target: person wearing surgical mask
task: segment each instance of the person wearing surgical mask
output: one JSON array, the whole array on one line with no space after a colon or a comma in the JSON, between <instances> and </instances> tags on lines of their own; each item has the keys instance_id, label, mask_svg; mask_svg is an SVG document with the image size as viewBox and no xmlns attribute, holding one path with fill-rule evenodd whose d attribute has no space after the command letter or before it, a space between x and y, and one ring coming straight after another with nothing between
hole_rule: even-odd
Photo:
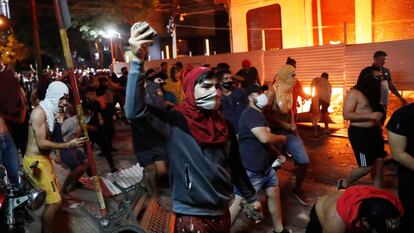
<instances>
[{"instance_id":1,"label":"person wearing surgical mask","mask_svg":"<svg viewBox=\"0 0 414 233\"><path fill-rule=\"evenodd\" d=\"M154 32L148 23L142 22L134 25L131 29L131 36L129 40L131 50L134 55L128 79L126 105L126 115L133 125L147 124L162 137L163 146L169 161L168 166L172 195L172 210L175 215L175 232L229 233L231 229L229 207L233 193L233 184L238 188L250 207L260 210L261 206L256 194L241 163L236 134L228 125L219 110L221 94L217 77L209 68L201 67L195 68L185 75L183 86L185 99L171 110L149 106L145 101L144 76L144 58L147 50L146 45L153 41L146 38Z\"/></svg>"},{"instance_id":2,"label":"person wearing surgical mask","mask_svg":"<svg viewBox=\"0 0 414 233\"><path fill-rule=\"evenodd\" d=\"M269 102L267 97L260 86L256 85L252 85L246 88L246 95L248 96L249 104L247 108L241 114L239 122L239 147L242 163L252 184L257 192L262 191L266 192L269 210L273 224L274 232L279 232L288 233L292 230L283 227L280 199L280 193L278 185L278 179L274 169L273 170L270 158L271 158L272 147L276 145L282 146L286 142L286 137L282 135L278 135L271 133L269 126L266 119L262 113L262 111ZM241 198L236 188L236 197L230 208L231 218L234 222L240 210L240 204Z\"/></svg>"},{"instance_id":3,"label":"person wearing surgical mask","mask_svg":"<svg viewBox=\"0 0 414 233\"><path fill-rule=\"evenodd\" d=\"M229 70L224 70L219 74L221 81L221 87L220 89L222 93L221 103L220 110L223 114L225 119L230 122L231 126L235 129L236 133L238 133L238 124L240 116L244 109L247 107L248 103L247 97L244 89L240 88L234 87L234 80L232 75Z\"/></svg>"}]
</instances>

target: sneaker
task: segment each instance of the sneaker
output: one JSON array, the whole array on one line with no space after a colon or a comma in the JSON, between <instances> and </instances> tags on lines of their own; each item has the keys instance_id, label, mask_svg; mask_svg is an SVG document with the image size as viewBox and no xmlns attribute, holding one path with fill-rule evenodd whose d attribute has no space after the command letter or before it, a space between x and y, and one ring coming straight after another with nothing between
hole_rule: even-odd
<instances>
[{"instance_id":1,"label":"sneaker","mask_svg":"<svg viewBox=\"0 0 414 233\"><path fill-rule=\"evenodd\" d=\"M337 185L337 190L343 190L347 188L343 185L343 184L345 180L343 179L339 179Z\"/></svg>"},{"instance_id":2,"label":"sneaker","mask_svg":"<svg viewBox=\"0 0 414 233\"><path fill-rule=\"evenodd\" d=\"M277 169L281 168L281 166L285 163L286 159L286 157L282 155L280 155L272 164L271 166L275 169Z\"/></svg>"},{"instance_id":3,"label":"sneaker","mask_svg":"<svg viewBox=\"0 0 414 233\"><path fill-rule=\"evenodd\" d=\"M302 192L293 192L294 195L301 204L305 206L309 206L310 204L309 200L304 196Z\"/></svg>"}]
</instances>

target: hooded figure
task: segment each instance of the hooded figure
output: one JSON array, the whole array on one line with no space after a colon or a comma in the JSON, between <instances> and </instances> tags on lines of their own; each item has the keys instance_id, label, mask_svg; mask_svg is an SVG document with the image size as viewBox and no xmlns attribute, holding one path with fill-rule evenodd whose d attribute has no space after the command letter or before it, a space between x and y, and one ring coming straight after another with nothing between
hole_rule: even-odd
<instances>
[{"instance_id":1,"label":"hooded figure","mask_svg":"<svg viewBox=\"0 0 414 233\"><path fill-rule=\"evenodd\" d=\"M292 90L295 85L296 81L297 81L295 75L295 69L296 68L291 65L283 65L276 74L275 79L273 86L276 95L276 99L275 104L277 104L277 106L281 113L286 114L292 109L293 100L292 95Z\"/></svg>"},{"instance_id":2,"label":"hooded figure","mask_svg":"<svg viewBox=\"0 0 414 233\"><path fill-rule=\"evenodd\" d=\"M144 78L143 62L132 62L128 80L125 112L132 125L147 125L153 129L156 134L162 135L162 142L168 158L169 175L172 192L173 210L177 217L175 227L175 232L188 232L183 229L189 226L191 221L203 223L194 227L194 232L230 232L231 225L228 217L229 212L228 208L234 192L233 183L249 204L257 200L254 189L250 183L245 170L241 164L236 134L226 123L218 108L220 101L220 93L215 86L215 80L210 69L199 67L188 73L184 80L184 92L187 98L171 111L164 108L158 108L148 105L145 99ZM218 221L211 222L211 217ZM149 141L154 139L148 137Z\"/></svg>"},{"instance_id":3,"label":"hooded figure","mask_svg":"<svg viewBox=\"0 0 414 233\"><path fill-rule=\"evenodd\" d=\"M368 100L373 111L376 112L380 112L385 116L382 120L384 123L386 115L386 111L385 109L381 104L381 81L377 79L374 75L371 74L362 79L358 81L354 88L360 91Z\"/></svg>"},{"instance_id":4,"label":"hooded figure","mask_svg":"<svg viewBox=\"0 0 414 233\"><path fill-rule=\"evenodd\" d=\"M146 83L146 102L148 105L160 108L164 108L166 105L165 106L165 101L162 95L159 95L159 89L161 89L160 84L153 82L155 81L147 80Z\"/></svg>"},{"instance_id":5,"label":"hooded figure","mask_svg":"<svg viewBox=\"0 0 414 233\"><path fill-rule=\"evenodd\" d=\"M404 212L403 207L400 201L395 196L388 192L374 187L366 186L354 186L346 189L346 190L337 201L336 205L336 209L339 215L344 221L347 225L347 229L359 229L363 226L361 226L360 208L364 200L372 198L378 198L383 199L389 202L397 209L400 214L400 218Z\"/></svg>"},{"instance_id":6,"label":"hooded figure","mask_svg":"<svg viewBox=\"0 0 414 233\"><path fill-rule=\"evenodd\" d=\"M47 89L45 99L40 102L39 104L45 112L46 116L47 125L50 132L53 132L55 121L55 114L59 112L59 107L58 105L61 98L69 94L69 90L67 86L63 82L59 81L55 81L51 83Z\"/></svg>"},{"instance_id":7,"label":"hooded figure","mask_svg":"<svg viewBox=\"0 0 414 233\"><path fill-rule=\"evenodd\" d=\"M184 83L184 92L187 98L182 103L173 109L182 113L187 120L192 135L200 145L208 145L223 144L228 138L228 131L226 123L222 114L216 110L204 110L197 106L196 100L194 94L194 90L197 80L204 75L211 75L211 69L204 67L197 67L187 74Z\"/></svg>"}]
</instances>

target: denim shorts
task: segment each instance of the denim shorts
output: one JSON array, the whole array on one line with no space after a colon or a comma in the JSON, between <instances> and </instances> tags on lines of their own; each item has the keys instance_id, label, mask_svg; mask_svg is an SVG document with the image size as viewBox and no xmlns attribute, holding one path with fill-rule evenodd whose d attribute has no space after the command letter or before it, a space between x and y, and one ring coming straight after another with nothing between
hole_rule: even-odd
<instances>
[{"instance_id":1,"label":"denim shorts","mask_svg":"<svg viewBox=\"0 0 414 233\"><path fill-rule=\"evenodd\" d=\"M0 134L0 164L5 166L6 168L11 182L15 184L18 182L18 172L20 168L20 163L19 158L16 147L12 138L10 134L6 133L7 134Z\"/></svg>"},{"instance_id":2,"label":"denim shorts","mask_svg":"<svg viewBox=\"0 0 414 233\"><path fill-rule=\"evenodd\" d=\"M301 138L298 136L294 134L289 133L283 130L274 130L274 132L273 133L286 136L287 140L286 142L285 149L288 153L292 155L295 164L301 165L305 165L309 164L309 159L303 142Z\"/></svg>"},{"instance_id":3,"label":"denim shorts","mask_svg":"<svg viewBox=\"0 0 414 233\"><path fill-rule=\"evenodd\" d=\"M249 170L246 169L246 172L252 185L256 191L256 192L267 189L267 188L274 187L278 185L278 179L276 174L273 168L270 167L270 168L263 173L259 173ZM240 196L241 196L240 192L235 187L235 193Z\"/></svg>"}]
</instances>

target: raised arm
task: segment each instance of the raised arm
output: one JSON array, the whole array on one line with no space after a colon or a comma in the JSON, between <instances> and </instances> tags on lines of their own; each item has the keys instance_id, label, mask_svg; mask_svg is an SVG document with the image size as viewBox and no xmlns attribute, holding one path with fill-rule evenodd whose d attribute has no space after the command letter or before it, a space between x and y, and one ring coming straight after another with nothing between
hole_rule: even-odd
<instances>
[{"instance_id":1,"label":"raised arm","mask_svg":"<svg viewBox=\"0 0 414 233\"><path fill-rule=\"evenodd\" d=\"M147 51L147 44L152 43L152 39L146 39L155 33L150 27L148 23L144 22L145 23L138 23L134 24L131 28L131 36L129 40L131 47L132 54L134 55L133 61L131 63L131 68L128 77L126 92L126 97L125 112L128 119L132 121L136 119L141 118L148 116L148 107L145 102L144 78L145 76L143 67L145 55Z\"/></svg>"},{"instance_id":2,"label":"raised arm","mask_svg":"<svg viewBox=\"0 0 414 233\"><path fill-rule=\"evenodd\" d=\"M148 116L148 108L145 102L144 76L143 66L143 62L139 61L131 61L131 68L128 77L126 92L125 112L126 118L132 121L136 119L141 118Z\"/></svg>"}]
</instances>

